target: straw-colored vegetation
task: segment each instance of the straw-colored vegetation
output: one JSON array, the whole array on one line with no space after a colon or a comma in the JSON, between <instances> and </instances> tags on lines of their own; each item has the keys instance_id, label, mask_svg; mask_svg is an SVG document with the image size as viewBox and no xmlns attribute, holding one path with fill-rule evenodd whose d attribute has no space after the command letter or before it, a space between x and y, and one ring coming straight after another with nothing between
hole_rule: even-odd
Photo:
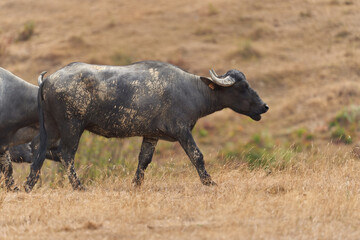
<instances>
[{"instance_id":1,"label":"straw-colored vegetation","mask_svg":"<svg viewBox=\"0 0 360 240\"><path fill-rule=\"evenodd\" d=\"M140 189L134 189L131 183L133 172L128 170L135 168L135 158L131 164L118 164L106 178L87 184L88 189L84 192L73 192L67 181L62 185L60 180L54 187L48 178L62 179L61 173L55 173L51 170L56 166L47 165L43 175L43 186L30 194L0 192L1 204L1 239L63 239L64 237L72 239L191 239L203 238L218 239L239 239L239 237L261 239L357 239L360 233L358 227L360 223L359 178L360 162L349 153L348 149L336 148L330 145L322 149L315 149L301 153L289 152L291 159L283 158L281 151L275 150L278 155L273 163L277 166L270 171L265 171L261 168L250 169L246 164L230 159L210 158L208 167L219 186L210 188L201 185L196 174L184 156L171 158L162 165L157 160L147 172L145 185ZM84 176L86 170L79 171ZM105 171L100 175L105 176Z\"/></svg>"},{"instance_id":2,"label":"straw-colored vegetation","mask_svg":"<svg viewBox=\"0 0 360 240\"><path fill-rule=\"evenodd\" d=\"M213 68L220 74L233 68L243 71L251 84L271 108L259 123L226 109L200 120L193 131L194 137L204 154L207 168L218 187L202 187L195 170L178 143L159 142L152 162L145 174L145 183L139 190L130 185L136 168L141 139L107 139L85 132L75 159L78 174L88 190L82 192L72 191L64 170L59 164L45 161L41 179L31 194L0 191L0 239L360 239L360 147L358 147L360 126L360 42L359 21L360 2L347 0L269 1L236 0L202 1L116 1L46 1L6 0L0 2L0 65L34 84L39 73L45 70L51 73L73 60L101 64L122 64L145 59L155 59L170 62L196 74L208 76L208 69ZM16 181L20 186L29 172L29 164L14 164Z\"/></svg>"}]
</instances>

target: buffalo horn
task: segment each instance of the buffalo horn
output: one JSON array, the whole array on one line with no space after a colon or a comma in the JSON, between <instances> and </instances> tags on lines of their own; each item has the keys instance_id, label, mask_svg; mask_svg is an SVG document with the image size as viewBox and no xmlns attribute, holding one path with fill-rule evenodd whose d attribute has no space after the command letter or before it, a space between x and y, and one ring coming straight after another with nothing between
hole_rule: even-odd
<instances>
[{"instance_id":1,"label":"buffalo horn","mask_svg":"<svg viewBox=\"0 0 360 240\"><path fill-rule=\"evenodd\" d=\"M230 87L231 86L235 83L235 79L230 76L223 78L218 77L214 70L211 69L209 72L210 72L210 74L212 81L216 84L220 86L226 87Z\"/></svg>"}]
</instances>

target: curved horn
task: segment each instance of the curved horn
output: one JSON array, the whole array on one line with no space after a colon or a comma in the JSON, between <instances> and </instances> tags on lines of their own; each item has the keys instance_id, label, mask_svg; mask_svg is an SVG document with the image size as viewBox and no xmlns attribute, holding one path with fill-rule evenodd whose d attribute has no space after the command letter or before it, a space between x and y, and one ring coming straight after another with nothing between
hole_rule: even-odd
<instances>
[{"instance_id":1,"label":"curved horn","mask_svg":"<svg viewBox=\"0 0 360 240\"><path fill-rule=\"evenodd\" d=\"M215 84L225 87L229 87L235 84L235 79L230 76L223 78L218 77L214 70L211 69L209 72L212 80Z\"/></svg>"},{"instance_id":2,"label":"curved horn","mask_svg":"<svg viewBox=\"0 0 360 240\"><path fill-rule=\"evenodd\" d=\"M43 79L44 75L48 72L46 71L44 71L39 75L38 80L38 85L40 86L43 81Z\"/></svg>"}]
</instances>

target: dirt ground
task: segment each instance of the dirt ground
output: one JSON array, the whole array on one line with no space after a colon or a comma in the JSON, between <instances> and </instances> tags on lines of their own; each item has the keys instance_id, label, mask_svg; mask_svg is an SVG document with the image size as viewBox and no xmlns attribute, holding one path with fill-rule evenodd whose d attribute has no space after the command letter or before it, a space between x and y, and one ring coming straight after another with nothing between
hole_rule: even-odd
<instances>
[{"instance_id":1,"label":"dirt ground","mask_svg":"<svg viewBox=\"0 0 360 240\"><path fill-rule=\"evenodd\" d=\"M360 239L360 207L360 161L350 153L352 147L331 144L326 133L330 121L341 109L360 103L360 2L355 0L296 0L290 1L270 0L264 1L240 0L165 1L161 0L146 1L92 0L55 1L1 0L0 5L0 66L35 84L39 73L45 70L51 73L70 62L79 61L100 64L121 65L148 59L170 62L192 73L207 76L211 67L221 74L233 68L243 71L251 85L271 108L258 123L227 109L200 120L199 126L208 128L209 136L199 144L206 158L213 159L219 150L231 141L246 142L257 132L265 132L279 139L300 128L306 128L314 134L321 154L311 152L297 157L297 163L286 169L268 174L262 169L251 171L246 166L234 168L215 164L210 168L219 187L208 188L201 186L193 168L165 171L165 176L148 177L144 187L138 190L132 189L130 176L115 179L111 177L89 186L87 192L74 192L66 185L62 188L41 187L30 194L0 192L0 239L252 239ZM159 165L170 157L178 161L174 166L181 166L189 160L174 146L172 155L157 154ZM28 164L16 172L25 177L28 170ZM168 151L167 144L159 147Z\"/></svg>"}]
</instances>

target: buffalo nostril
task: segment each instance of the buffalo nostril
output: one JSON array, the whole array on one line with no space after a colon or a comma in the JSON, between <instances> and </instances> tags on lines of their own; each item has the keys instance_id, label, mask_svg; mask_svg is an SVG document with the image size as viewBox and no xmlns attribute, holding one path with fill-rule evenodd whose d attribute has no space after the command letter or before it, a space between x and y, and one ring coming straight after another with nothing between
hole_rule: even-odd
<instances>
[{"instance_id":1,"label":"buffalo nostril","mask_svg":"<svg viewBox=\"0 0 360 240\"><path fill-rule=\"evenodd\" d=\"M264 107L266 110L266 112L269 108L270 107L266 104L265 103Z\"/></svg>"}]
</instances>

